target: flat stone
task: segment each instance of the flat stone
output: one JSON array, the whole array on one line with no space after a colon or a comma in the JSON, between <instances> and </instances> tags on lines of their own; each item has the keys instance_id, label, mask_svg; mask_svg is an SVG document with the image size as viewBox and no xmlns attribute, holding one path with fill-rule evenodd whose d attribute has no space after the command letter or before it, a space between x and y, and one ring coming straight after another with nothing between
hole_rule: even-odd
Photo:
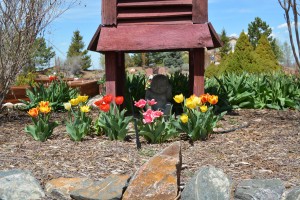
<instances>
[{"instance_id":1,"label":"flat stone","mask_svg":"<svg viewBox=\"0 0 300 200\"><path fill-rule=\"evenodd\" d=\"M93 185L83 189L73 190L70 195L73 199L78 200L117 200L122 198L122 195L127 186L131 176L129 175L111 175L104 180L102 181L95 182Z\"/></svg>"},{"instance_id":2,"label":"flat stone","mask_svg":"<svg viewBox=\"0 0 300 200\"><path fill-rule=\"evenodd\" d=\"M235 192L235 200L251 200L255 199L262 200L280 200L285 189L283 182L279 179L264 179L266 180L260 179L252 179L248 180L244 180L239 184L237 186Z\"/></svg>"},{"instance_id":3,"label":"flat stone","mask_svg":"<svg viewBox=\"0 0 300 200\"><path fill-rule=\"evenodd\" d=\"M212 199L221 200L228 200L230 199L231 187L231 181L223 171L212 166L206 166L200 168L186 185L181 195L181 199L184 200L214 200Z\"/></svg>"},{"instance_id":4,"label":"flat stone","mask_svg":"<svg viewBox=\"0 0 300 200\"><path fill-rule=\"evenodd\" d=\"M44 192L41 187L38 181L33 177L29 171L25 171L17 169L16 170L2 171L0 171L0 199L3 200L31 200L40 199L45 196Z\"/></svg>"},{"instance_id":5,"label":"flat stone","mask_svg":"<svg viewBox=\"0 0 300 200\"><path fill-rule=\"evenodd\" d=\"M71 199L70 195L70 191L71 192L75 190L86 188L92 185L94 182L93 180L86 178L57 178L59 179L54 179L47 182L45 186L45 190L48 196L50 196L56 199L67 200Z\"/></svg>"},{"instance_id":6,"label":"flat stone","mask_svg":"<svg viewBox=\"0 0 300 200\"><path fill-rule=\"evenodd\" d=\"M178 194L178 190L180 183L181 156L181 146L179 141L172 144L161 152L157 154L153 157L147 162L136 172L123 196L123 200L174 200Z\"/></svg>"},{"instance_id":7,"label":"flat stone","mask_svg":"<svg viewBox=\"0 0 300 200\"><path fill-rule=\"evenodd\" d=\"M287 191L284 199L283 197L283 200L300 200L300 187L295 187L297 188L294 188L290 190Z\"/></svg>"}]
</instances>

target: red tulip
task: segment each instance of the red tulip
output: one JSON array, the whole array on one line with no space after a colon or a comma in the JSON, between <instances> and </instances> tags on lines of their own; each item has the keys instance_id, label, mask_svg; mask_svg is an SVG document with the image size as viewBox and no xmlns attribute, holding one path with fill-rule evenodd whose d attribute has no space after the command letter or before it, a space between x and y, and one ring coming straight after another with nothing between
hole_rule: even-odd
<instances>
[{"instance_id":1,"label":"red tulip","mask_svg":"<svg viewBox=\"0 0 300 200\"><path fill-rule=\"evenodd\" d=\"M115 97L115 102L117 105L121 105L124 101L124 97L122 96L119 96Z\"/></svg>"},{"instance_id":2,"label":"red tulip","mask_svg":"<svg viewBox=\"0 0 300 200\"><path fill-rule=\"evenodd\" d=\"M109 94L105 96L104 95L103 100L106 104L110 104L112 102L113 98L113 96Z\"/></svg>"}]
</instances>

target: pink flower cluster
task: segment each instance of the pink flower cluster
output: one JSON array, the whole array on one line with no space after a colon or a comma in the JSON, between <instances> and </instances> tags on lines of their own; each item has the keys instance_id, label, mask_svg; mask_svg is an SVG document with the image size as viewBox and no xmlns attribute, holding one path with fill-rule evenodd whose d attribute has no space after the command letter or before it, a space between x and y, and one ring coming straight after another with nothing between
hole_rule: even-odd
<instances>
[{"instance_id":1,"label":"pink flower cluster","mask_svg":"<svg viewBox=\"0 0 300 200\"><path fill-rule=\"evenodd\" d=\"M142 113L143 115L143 123L145 124L149 124L153 122L154 122L155 119L161 117L163 114L163 112L159 111L154 111L149 108L148 110ZM135 101L135 106L142 109L148 104L150 106L152 106L158 103L154 100L155 99L149 100L140 99L139 101Z\"/></svg>"}]
</instances>

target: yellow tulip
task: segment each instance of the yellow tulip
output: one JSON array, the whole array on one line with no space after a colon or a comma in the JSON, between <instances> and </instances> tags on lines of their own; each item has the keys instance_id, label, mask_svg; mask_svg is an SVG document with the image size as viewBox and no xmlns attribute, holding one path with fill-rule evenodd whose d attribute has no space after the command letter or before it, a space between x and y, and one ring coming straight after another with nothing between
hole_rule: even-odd
<instances>
[{"instance_id":1,"label":"yellow tulip","mask_svg":"<svg viewBox=\"0 0 300 200\"><path fill-rule=\"evenodd\" d=\"M67 102L63 104L65 109L69 111L71 108L71 103L69 102Z\"/></svg>"},{"instance_id":2,"label":"yellow tulip","mask_svg":"<svg viewBox=\"0 0 300 200\"><path fill-rule=\"evenodd\" d=\"M45 107L49 106L49 101L42 101L40 102L39 103L40 108L41 107Z\"/></svg>"},{"instance_id":3,"label":"yellow tulip","mask_svg":"<svg viewBox=\"0 0 300 200\"><path fill-rule=\"evenodd\" d=\"M68 102L73 106L76 106L80 103L78 99L78 98L74 99L72 99Z\"/></svg>"},{"instance_id":4,"label":"yellow tulip","mask_svg":"<svg viewBox=\"0 0 300 200\"><path fill-rule=\"evenodd\" d=\"M80 95L76 98L80 101L78 102L86 102L88 100L88 96L80 96Z\"/></svg>"},{"instance_id":5,"label":"yellow tulip","mask_svg":"<svg viewBox=\"0 0 300 200\"><path fill-rule=\"evenodd\" d=\"M183 94L178 94L180 95L175 95L175 97L173 98L176 103L182 103L184 101L184 97Z\"/></svg>"},{"instance_id":6,"label":"yellow tulip","mask_svg":"<svg viewBox=\"0 0 300 200\"><path fill-rule=\"evenodd\" d=\"M193 99L189 98L186 100L186 107L190 108L188 109L192 109L196 108L197 104L196 103Z\"/></svg>"},{"instance_id":7,"label":"yellow tulip","mask_svg":"<svg viewBox=\"0 0 300 200\"><path fill-rule=\"evenodd\" d=\"M182 123L187 123L188 121L188 115L186 114L182 114L180 118Z\"/></svg>"},{"instance_id":8,"label":"yellow tulip","mask_svg":"<svg viewBox=\"0 0 300 200\"><path fill-rule=\"evenodd\" d=\"M82 112L86 113L90 111L90 107L88 106L81 106L80 108L81 112Z\"/></svg>"},{"instance_id":9,"label":"yellow tulip","mask_svg":"<svg viewBox=\"0 0 300 200\"><path fill-rule=\"evenodd\" d=\"M39 111L42 113L45 113L46 114L50 112L51 111L51 107L47 106L41 106L43 107L39 107Z\"/></svg>"},{"instance_id":10,"label":"yellow tulip","mask_svg":"<svg viewBox=\"0 0 300 200\"><path fill-rule=\"evenodd\" d=\"M208 99L208 102L212 105L214 105L218 103L218 96L214 95L210 95Z\"/></svg>"},{"instance_id":11,"label":"yellow tulip","mask_svg":"<svg viewBox=\"0 0 300 200\"><path fill-rule=\"evenodd\" d=\"M206 112L208 109L209 108L205 105L204 105L200 106L201 113L202 112Z\"/></svg>"}]
</instances>

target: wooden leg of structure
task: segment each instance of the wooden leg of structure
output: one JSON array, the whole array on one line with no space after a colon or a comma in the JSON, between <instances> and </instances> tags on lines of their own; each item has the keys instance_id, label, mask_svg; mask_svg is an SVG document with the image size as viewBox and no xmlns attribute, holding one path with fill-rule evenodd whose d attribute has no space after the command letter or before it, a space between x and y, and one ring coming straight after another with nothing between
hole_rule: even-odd
<instances>
[{"instance_id":1,"label":"wooden leg of structure","mask_svg":"<svg viewBox=\"0 0 300 200\"><path fill-rule=\"evenodd\" d=\"M204 76L205 56L205 50L204 48L201 48L197 49L191 49L189 52L189 84L190 93L198 96L202 94L204 94Z\"/></svg>"},{"instance_id":2,"label":"wooden leg of structure","mask_svg":"<svg viewBox=\"0 0 300 200\"><path fill-rule=\"evenodd\" d=\"M114 96L124 96L125 88L125 64L124 53L122 52L109 52L105 53L105 66L106 86L106 94L110 94Z\"/></svg>"}]
</instances>

